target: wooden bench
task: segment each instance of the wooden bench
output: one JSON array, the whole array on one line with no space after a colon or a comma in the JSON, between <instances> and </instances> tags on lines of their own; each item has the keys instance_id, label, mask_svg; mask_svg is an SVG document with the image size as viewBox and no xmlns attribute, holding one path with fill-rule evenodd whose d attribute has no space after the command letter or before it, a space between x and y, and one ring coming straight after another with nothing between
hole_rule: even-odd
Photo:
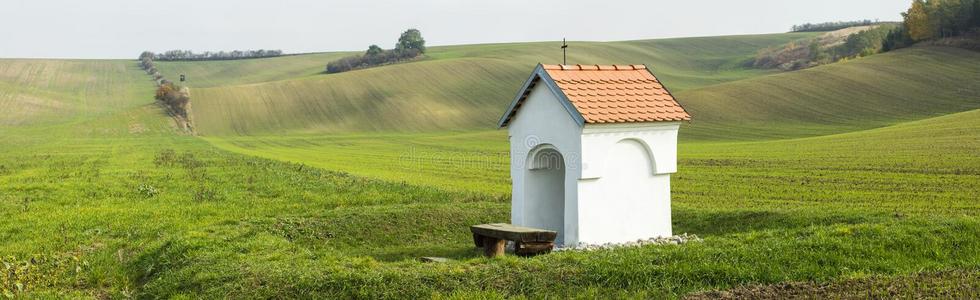
<instances>
[{"instance_id":1,"label":"wooden bench","mask_svg":"<svg viewBox=\"0 0 980 300\"><path fill-rule=\"evenodd\" d=\"M554 241L558 235L556 231L525 227L502 223L495 223L470 226L476 246L484 248L484 254L488 257L492 257L503 255L505 251L506 241L513 241L515 244L515 254L522 256L529 256L546 253L550 252L554 247Z\"/></svg>"}]
</instances>

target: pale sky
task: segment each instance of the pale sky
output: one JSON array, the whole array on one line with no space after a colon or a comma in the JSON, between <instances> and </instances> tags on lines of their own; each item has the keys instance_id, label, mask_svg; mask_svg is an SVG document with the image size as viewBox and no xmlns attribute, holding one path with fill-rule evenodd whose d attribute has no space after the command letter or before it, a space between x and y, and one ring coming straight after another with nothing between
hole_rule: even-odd
<instances>
[{"instance_id":1,"label":"pale sky","mask_svg":"<svg viewBox=\"0 0 980 300\"><path fill-rule=\"evenodd\" d=\"M570 40L608 41L673 37L731 35L785 32L796 23L867 19L900 20L900 13L910 5L911 0L748 0L732 1L628 0L546 1L489 0L477 1L455 0L376 1L252 0L89 0L3 0L0 4L0 57L75 58L135 58L142 50L161 51L172 49L194 50L280 49L288 53L361 50L374 43L389 49L406 28L419 28L430 46L459 44L561 40L564 36Z\"/></svg>"}]
</instances>

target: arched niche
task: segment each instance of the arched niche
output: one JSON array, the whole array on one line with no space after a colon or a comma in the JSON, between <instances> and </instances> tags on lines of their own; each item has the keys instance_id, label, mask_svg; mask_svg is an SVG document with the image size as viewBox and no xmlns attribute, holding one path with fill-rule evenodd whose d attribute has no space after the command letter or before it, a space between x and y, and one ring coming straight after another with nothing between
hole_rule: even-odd
<instances>
[{"instance_id":1,"label":"arched niche","mask_svg":"<svg viewBox=\"0 0 980 300\"><path fill-rule=\"evenodd\" d=\"M566 170L564 156L556 147L547 144L538 146L529 153L525 170L525 178L524 214L525 226L553 230L559 233L556 242L561 244L564 238L565 208L565 176Z\"/></svg>"}]
</instances>

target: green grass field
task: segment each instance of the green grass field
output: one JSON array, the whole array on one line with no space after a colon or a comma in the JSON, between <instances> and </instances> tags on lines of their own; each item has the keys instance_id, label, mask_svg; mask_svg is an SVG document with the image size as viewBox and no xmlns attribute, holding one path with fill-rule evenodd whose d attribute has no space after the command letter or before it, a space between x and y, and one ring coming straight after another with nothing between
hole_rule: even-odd
<instances>
[{"instance_id":1,"label":"green grass field","mask_svg":"<svg viewBox=\"0 0 980 300\"><path fill-rule=\"evenodd\" d=\"M506 131L485 129L497 116L529 68L522 63L549 44L472 45L434 48L429 59L335 76L316 74L327 54L212 63L165 63L161 70L190 73L200 136L182 133L151 99L152 83L133 61L0 60L0 108L11 113L0 121L0 297L51 298L390 298L616 297L647 298L819 295L826 297L980 297L980 158L980 91L975 90L980 54L951 48L919 47L799 72L776 74L745 69L736 63L762 47L798 38L799 34L622 42L585 45L593 56L575 59L649 57L646 62L662 59L662 79L678 82L677 93L695 115L695 121L682 127L678 173L672 177L674 231L698 234L704 242L588 252L560 252L532 258L485 259L473 248L467 225L508 220L510 207ZM355 111L367 101L414 103L427 112L365 109L342 121L309 105L347 105ZM209 96L249 88L267 91L273 86L282 91L259 99ZM439 88L474 85L472 98L450 101L456 91L441 93ZM435 87L405 85L401 75L446 81ZM450 103L466 118L436 118L440 105ZM417 262L419 256L445 256L456 261L434 264ZM59 102L65 106L32 110L39 101ZM361 121L384 118L376 124L350 132ZM339 97L363 91L387 96ZM442 125L409 125L428 117ZM418 93L419 100L398 95ZM290 90L310 94L289 96Z\"/></svg>"}]
</instances>

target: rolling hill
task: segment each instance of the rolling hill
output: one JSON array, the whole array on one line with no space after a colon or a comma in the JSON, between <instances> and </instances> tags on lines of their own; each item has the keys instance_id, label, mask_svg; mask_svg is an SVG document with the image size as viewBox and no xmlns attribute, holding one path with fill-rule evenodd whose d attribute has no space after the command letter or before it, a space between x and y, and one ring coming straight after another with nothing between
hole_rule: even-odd
<instances>
[{"instance_id":1,"label":"rolling hill","mask_svg":"<svg viewBox=\"0 0 980 300\"><path fill-rule=\"evenodd\" d=\"M283 75L269 75L278 80L256 83L244 79L240 85L211 86L209 81L194 89L194 113L198 131L206 135L251 134L309 131L316 132L454 130L488 128L536 63L560 60L560 53L553 43L521 43L433 47L425 60L336 74L315 74L312 66L306 75L282 81ZM771 35L692 38L598 43L574 43L569 53L569 62L616 63L628 62L649 64L675 90L683 90L768 74L768 71L745 68L743 64L761 48L781 44L814 34L775 34ZM267 74L288 74L296 71L293 65L277 63L286 60L300 60L301 56L280 58L237 61L223 65L236 67L225 70L215 69L210 73L246 78L253 75L237 71L260 69ZM161 62L161 70L175 69L172 65L185 63ZM236 80L222 77L210 81L225 82ZM315 67L320 68L329 60L323 59ZM194 79L202 75L192 72L187 75ZM198 84L193 80L188 84L194 88Z\"/></svg>"},{"instance_id":2,"label":"rolling hill","mask_svg":"<svg viewBox=\"0 0 980 300\"><path fill-rule=\"evenodd\" d=\"M673 91L694 116L693 124L684 130L684 138L703 139L764 139L822 135L877 127L980 107L980 92L971 86L980 80L980 67L973 62L980 59L978 52L946 47L918 47L798 72L776 74L747 68L741 65L758 48L795 39L798 35L769 35L576 44L570 60L602 63L621 62L640 62L648 64ZM532 43L435 47L425 60L337 74L316 74L315 65L300 73L299 63L280 63L287 60L310 62L321 61L302 56L217 63L236 67L212 68L216 63L200 63L197 71L187 68L191 75L208 77L204 70L220 75L213 82L225 82L229 85L211 86L210 80L194 90L194 113L199 133L210 136L279 134L283 133L406 132L490 129L518 86L536 62L549 60L550 44ZM161 63L163 69L195 63ZM267 77L271 81L253 82L256 76ZM258 76L243 70L265 70Z\"/></svg>"},{"instance_id":3,"label":"rolling hill","mask_svg":"<svg viewBox=\"0 0 980 300\"><path fill-rule=\"evenodd\" d=\"M745 141L782 139L821 136L866 130L980 108L980 91L975 86L980 80L980 53L951 47L914 47L871 57L799 71L765 75L678 91L676 95L694 117L693 121L684 125L679 133L682 141ZM205 133L206 139L219 148L245 154L306 164L370 177L457 189L504 193L508 190L506 130L480 130L493 125L503 104L498 106L480 102L480 98L468 98L460 110L473 106L486 108L461 114L466 122L452 129L464 129L464 134L440 130L420 133L411 131L427 124L441 125L448 118L430 116L422 121L418 109L403 110L392 108L389 112L360 111L355 115L317 125L329 127L321 130L300 126L306 131L286 134L252 133L247 136ZM261 113L288 115L292 110L277 102L268 104L270 110ZM342 133L331 133L335 124L355 121ZM440 61L427 63L405 64L398 67L435 66ZM281 81L283 91L293 91L293 81ZM253 121L250 114L239 114L242 123ZM393 82L391 77L379 77L378 82ZM358 125L386 132L371 133ZM426 87L430 93L440 93L437 87ZM354 103L345 103L353 110L361 109ZM305 113L316 114L315 110L308 108ZM439 68L426 71L439 74ZM295 124L285 120L278 125ZM362 122L360 116L371 116ZM459 60L444 63L460 64Z\"/></svg>"},{"instance_id":4,"label":"rolling hill","mask_svg":"<svg viewBox=\"0 0 980 300\"><path fill-rule=\"evenodd\" d=\"M700 89L680 91L676 95L693 116L692 123L681 131L684 139L767 139L825 135L879 127L957 112L980 108L980 63L980 52L948 47L913 47L850 61L793 72L784 73L721 84Z\"/></svg>"}]
</instances>

